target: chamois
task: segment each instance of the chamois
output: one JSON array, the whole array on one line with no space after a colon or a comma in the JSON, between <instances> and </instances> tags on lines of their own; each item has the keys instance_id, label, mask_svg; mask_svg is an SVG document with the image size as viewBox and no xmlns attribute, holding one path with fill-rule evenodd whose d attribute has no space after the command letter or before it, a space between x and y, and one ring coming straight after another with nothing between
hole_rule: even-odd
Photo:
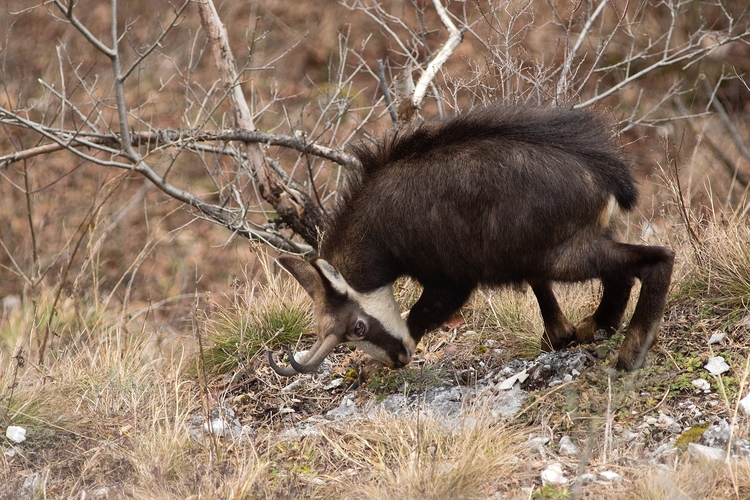
<instances>
[{"instance_id":1,"label":"chamois","mask_svg":"<svg viewBox=\"0 0 750 500\"><path fill-rule=\"evenodd\" d=\"M537 299L545 326L541 342L544 350L560 349L573 342L588 344L600 328L610 334L618 330L636 278L642 282L640 294L615 366L629 371L641 368L658 332L673 269L674 252L664 247L627 244L614 241L611 220L618 208L627 211L635 208L637 192L630 164L624 159L605 121L593 112L555 107L495 106L478 109L445 121L428 121L390 133L375 144L360 144L352 148L362 167L353 172L321 240L319 256L308 260L284 255L278 259L314 299L318 339L303 359L297 362L289 349L290 367L278 367L269 351L269 363L281 376L313 372L338 343L350 343L394 369L408 365L421 338L457 312L477 287L529 283ZM600 278L604 293L596 311L574 326L562 312L552 291L551 282L578 282ZM391 291L394 281L405 274L422 284L424 290L404 321Z\"/></svg>"}]
</instances>

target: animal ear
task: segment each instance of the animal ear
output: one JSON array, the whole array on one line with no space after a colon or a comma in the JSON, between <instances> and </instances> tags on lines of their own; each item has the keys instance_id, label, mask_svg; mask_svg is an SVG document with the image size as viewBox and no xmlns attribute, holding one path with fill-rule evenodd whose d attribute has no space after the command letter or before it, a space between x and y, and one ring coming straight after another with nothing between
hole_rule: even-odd
<instances>
[{"instance_id":1,"label":"animal ear","mask_svg":"<svg viewBox=\"0 0 750 500\"><path fill-rule=\"evenodd\" d=\"M291 273L294 277L306 291L314 301L322 301L325 297L325 288L323 283L323 279L318 269L307 261L297 257L287 256L280 256L277 260L285 269Z\"/></svg>"},{"instance_id":2,"label":"animal ear","mask_svg":"<svg viewBox=\"0 0 750 500\"><path fill-rule=\"evenodd\" d=\"M348 284L343 277L335 267L323 259L318 258L314 262L315 266L319 269L324 278L327 280L334 290L343 295L347 295L350 288Z\"/></svg>"}]
</instances>

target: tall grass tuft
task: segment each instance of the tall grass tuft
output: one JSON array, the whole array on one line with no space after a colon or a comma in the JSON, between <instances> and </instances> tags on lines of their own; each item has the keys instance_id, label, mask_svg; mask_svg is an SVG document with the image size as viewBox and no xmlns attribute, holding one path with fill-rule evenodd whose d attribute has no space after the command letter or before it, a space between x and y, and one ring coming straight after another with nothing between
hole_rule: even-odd
<instances>
[{"instance_id":1,"label":"tall grass tuft","mask_svg":"<svg viewBox=\"0 0 750 500\"><path fill-rule=\"evenodd\" d=\"M686 286L695 288L694 292L707 295L717 305L732 309L750 309L750 228L746 223L732 219L710 223L705 227L698 250L701 264L693 267L692 280L688 280Z\"/></svg>"},{"instance_id":2,"label":"tall grass tuft","mask_svg":"<svg viewBox=\"0 0 750 500\"><path fill-rule=\"evenodd\" d=\"M255 284L238 290L231 305L227 307L221 306L207 318L205 331L210 344L204 352L203 363L207 372L215 375L228 373L248 364L256 356L270 347L297 343L302 335L313 327L312 307L309 299L303 290L292 280L269 275L269 283L262 285Z\"/></svg>"}]
</instances>

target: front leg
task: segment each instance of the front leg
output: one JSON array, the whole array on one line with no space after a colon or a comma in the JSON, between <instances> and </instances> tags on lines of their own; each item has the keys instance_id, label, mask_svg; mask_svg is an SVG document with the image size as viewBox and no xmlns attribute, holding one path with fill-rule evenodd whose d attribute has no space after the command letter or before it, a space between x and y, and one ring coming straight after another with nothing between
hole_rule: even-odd
<instances>
[{"instance_id":1,"label":"front leg","mask_svg":"<svg viewBox=\"0 0 750 500\"><path fill-rule=\"evenodd\" d=\"M539 305L544 325L544 332L541 341L541 350L547 352L564 348L572 341L575 333L575 327L564 314L559 306L549 281L535 281L530 283Z\"/></svg>"},{"instance_id":2,"label":"front leg","mask_svg":"<svg viewBox=\"0 0 750 500\"><path fill-rule=\"evenodd\" d=\"M448 319L461 308L471 294L471 290L460 288L442 288L425 286L421 296L410 311L407 321L410 334L416 343L427 333L438 328Z\"/></svg>"}]
</instances>

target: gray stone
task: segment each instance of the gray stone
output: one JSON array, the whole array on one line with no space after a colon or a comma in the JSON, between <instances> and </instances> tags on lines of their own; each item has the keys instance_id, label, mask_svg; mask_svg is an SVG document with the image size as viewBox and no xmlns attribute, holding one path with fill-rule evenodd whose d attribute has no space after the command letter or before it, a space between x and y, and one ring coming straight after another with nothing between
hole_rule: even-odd
<instances>
[{"instance_id":1,"label":"gray stone","mask_svg":"<svg viewBox=\"0 0 750 500\"><path fill-rule=\"evenodd\" d=\"M725 457L725 452L721 449L702 445L694 443L688 443L687 454L693 457L711 461L723 461Z\"/></svg>"},{"instance_id":2,"label":"gray stone","mask_svg":"<svg viewBox=\"0 0 750 500\"><path fill-rule=\"evenodd\" d=\"M354 401L355 394L348 394L343 397L338 407L335 408L326 413L326 417L332 420L350 418L361 413L361 412Z\"/></svg>"},{"instance_id":3,"label":"gray stone","mask_svg":"<svg viewBox=\"0 0 750 500\"><path fill-rule=\"evenodd\" d=\"M579 447L575 444L569 436L562 436L559 442L559 454L566 456L572 456L579 455L580 451Z\"/></svg>"},{"instance_id":4,"label":"gray stone","mask_svg":"<svg viewBox=\"0 0 750 500\"><path fill-rule=\"evenodd\" d=\"M714 448L725 448L730 438L731 432L731 426L725 419L721 419L708 428L703 434L701 439L701 443L706 446Z\"/></svg>"},{"instance_id":5,"label":"gray stone","mask_svg":"<svg viewBox=\"0 0 750 500\"><path fill-rule=\"evenodd\" d=\"M750 457L750 442L746 439L738 439L733 442L732 450L735 455L741 457Z\"/></svg>"},{"instance_id":6,"label":"gray stone","mask_svg":"<svg viewBox=\"0 0 750 500\"><path fill-rule=\"evenodd\" d=\"M618 483L622 481L622 476L616 472L612 471L605 470L600 472L598 474L601 479L608 482L618 482Z\"/></svg>"},{"instance_id":7,"label":"gray stone","mask_svg":"<svg viewBox=\"0 0 750 500\"><path fill-rule=\"evenodd\" d=\"M583 474L582 474L577 478L576 483L577 483L581 485L585 485L593 483L597 479L596 475L589 473L585 473Z\"/></svg>"},{"instance_id":8,"label":"gray stone","mask_svg":"<svg viewBox=\"0 0 750 500\"><path fill-rule=\"evenodd\" d=\"M716 333L711 336L708 342L709 345L716 344L723 342L726 336L726 333L722 332L720 333Z\"/></svg>"}]
</instances>

